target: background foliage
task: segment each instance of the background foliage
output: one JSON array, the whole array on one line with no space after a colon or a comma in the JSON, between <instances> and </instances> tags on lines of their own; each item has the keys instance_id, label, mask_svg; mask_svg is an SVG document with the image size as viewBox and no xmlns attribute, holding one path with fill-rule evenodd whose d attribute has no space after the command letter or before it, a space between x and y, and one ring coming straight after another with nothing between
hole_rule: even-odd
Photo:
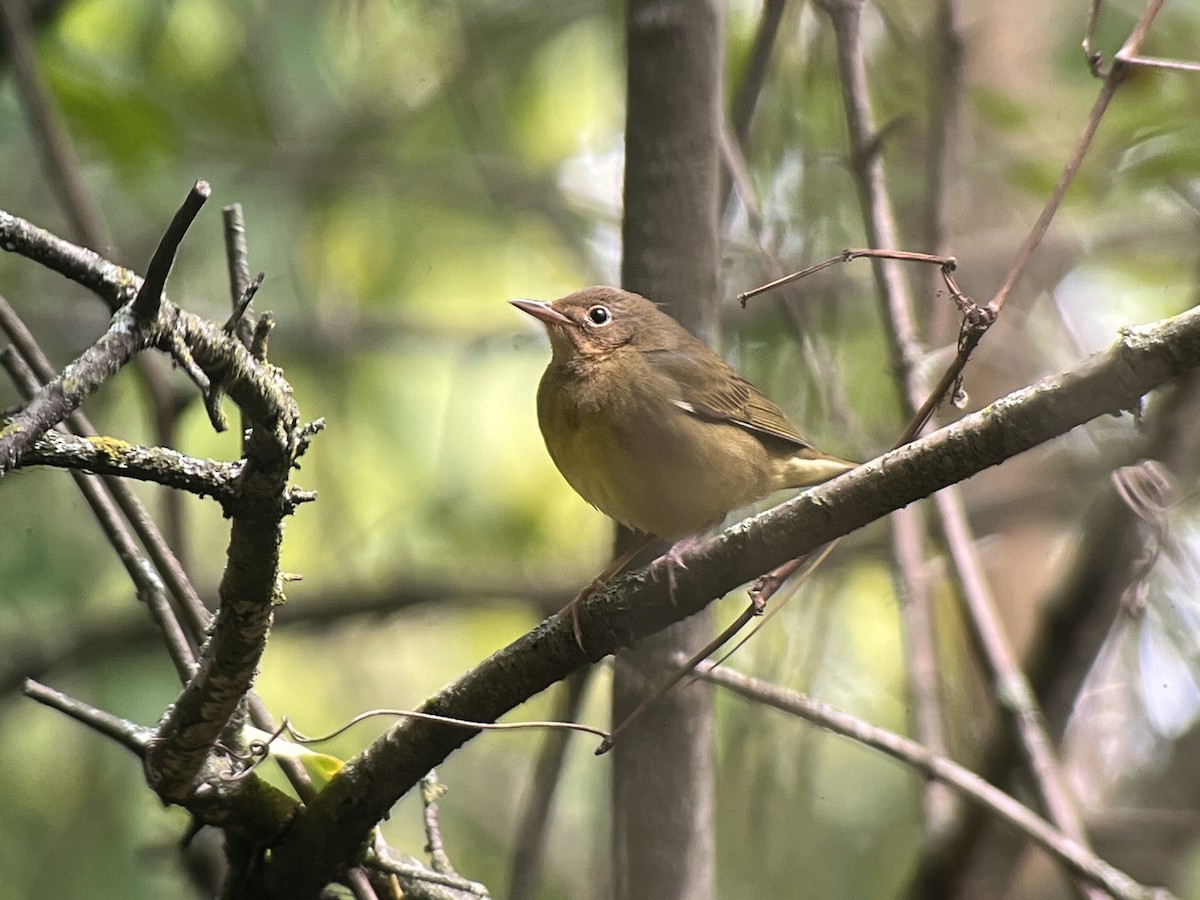
<instances>
[{"instance_id":1,"label":"background foliage","mask_svg":"<svg viewBox=\"0 0 1200 900\"><path fill-rule=\"evenodd\" d=\"M168 290L182 306L222 320L229 305L217 206L238 201L246 208L251 266L268 274L255 305L278 316L271 358L286 371L305 414L328 420L297 481L321 495L288 523L284 565L305 578L293 586L259 681L266 703L311 733L333 728L365 707L408 707L532 625L598 570L609 549L609 525L567 488L542 450L532 399L547 354L542 338L503 301L514 296L549 298L617 277L623 78L621 7L578 2L292 4L211 0L77 0L56 5L37 28L37 57L75 144L84 180L111 238L100 252L141 270L183 193L200 176L217 192L184 245ZM127 580L65 476L28 470L5 480L0 548L0 746L0 867L9 896L177 896L186 885L172 849L185 824L179 811L158 808L126 753L13 695L20 674L70 647L46 677L66 691L148 725L175 695L174 676L134 606ZM1194 302L1197 255L1200 78L1138 72L1120 95L1030 275L968 369L969 409L1108 344L1118 327L1166 316ZM907 770L838 739L723 696L718 704L720 896L855 897L893 896L910 873L921 836L918 780ZM1097 92L1079 50L1084 4L964 2L960 9L967 83L950 150L948 244L969 294L989 297L1051 186ZM791 270L865 243L845 156L845 130L828 21L807 3L790 4L745 149L762 216L760 231L736 200L727 212L726 296L767 280L760 240ZM887 447L903 426L865 264L818 275L788 299L728 305L725 352L826 450L865 459ZM904 646L884 529L874 527L847 543L795 604L738 657L740 667L809 692L888 728L908 729ZM1108 470L1139 457L1138 433L1129 416L1093 426L968 483L965 494L1003 613L1020 644L1079 558L1089 510L1112 496ZM1187 733L1197 708L1193 540L1182 508L1175 571L1151 592L1177 601L1139 623L1111 675L1125 701L1117 730L1143 739L1077 748L1084 784L1106 763L1148 779L1170 760L1170 740ZM893 193L909 248L927 249L928 119L943 73L932 61L933 5L902 0L869 8L866 49ZM540 738L524 733L478 738L444 765L443 831L457 868L504 895L514 828ZM559 797L543 897L604 897L608 875L607 768L577 739ZM106 320L101 304L29 263L0 256L0 285L61 366L92 339ZM0 84L0 206L70 238L10 78ZM955 753L970 764L983 724L954 599L934 547L945 685ZM211 593L223 563L227 530L215 505L185 498L173 518L192 576ZM127 371L87 409L105 432L147 444L161 439L137 375ZM1175 2L1158 19L1147 52L1187 58L1200 43L1200 10ZM195 402L181 412L175 442L194 455L235 458L237 435L215 435ZM739 85L761 9L755 3L731 2L727 22L729 84ZM956 335L950 304L914 272L937 362ZM1200 894L1193 820L1170 844L1177 892ZM393 843L418 852L423 843L415 801L406 797L385 827ZM1141 7L1129 2L1106 7L1101 49L1111 55ZM383 726L367 724L336 740L329 751L349 756ZM584 719L606 721L606 675L589 692ZM552 698L536 698L521 717L548 717Z\"/></svg>"}]
</instances>

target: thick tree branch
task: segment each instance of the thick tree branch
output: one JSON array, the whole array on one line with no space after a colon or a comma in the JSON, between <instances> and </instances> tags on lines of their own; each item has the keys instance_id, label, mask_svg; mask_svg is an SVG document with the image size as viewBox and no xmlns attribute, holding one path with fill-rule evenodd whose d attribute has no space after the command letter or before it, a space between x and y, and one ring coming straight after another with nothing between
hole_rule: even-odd
<instances>
[{"instance_id":1,"label":"thick tree branch","mask_svg":"<svg viewBox=\"0 0 1200 900\"><path fill-rule=\"evenodd\" d=\"M192 371L195 380L223 387L244 412L252 426L244 451L246 462L235 483L238 502L233 514L227 564L220 588L221 605L199 666L176 703L170 708L146 759L148 778L164 800L185 803L211 766L215 741L250 692L272 619L273 606L283 601L278 560L283 518L304 498L289 491L289 473L320 425L301 425L290 387L277 369L256 358L236 337L161 298L160 302L145 301L141 316L135 314L133 300L147 283L95 254L57 238L19 218L0 212L0 247L28 256L121 304L107 332L58 378L50 382L0 431L0 474L137 351L153 345L171 353ZM193 215L208 187L200 183L165 237L156 271L165 279L165 260ZM159 301L157 278L148 283L152 301Z\"/></svg>"},{"instance_id":2,"label":"thick tree branch","mask_svg":"<svg viewBox=\"0 0 1200 900\"><path fill-rule=\"evenodd\" d=\"M256 410L246 410L253 424L244 450L247 464L237 484L243 503L231 519L231 534L224 574L219 588L220 606L198 670L160 725L159 737L146 762L154 787L164 799L180 803L190 794L219 736L253 685L272 621L274 607L284 601L279 563L283 519L290 513L288 479L297 457L304 452L312 433L302 425L285 381L276 374L281 407L265 417ZM230 341L244 351L235 337Z\"/></svg>"},{"instance_id":3,"label":"thick tree branch","mask_svg":"<svg viewBox=\"0 0 1200 900\"><path fill-rule=\"evenodd\" d=\"M705 607L709 602L779 564L1098 417L1134 407L1145 393L1187 370L1200 366L1200 308L1173 318L1125 332L1112 348L1073 369L1002 398L987 408L731 528L684 554L674 597L644 569L621 578L583 605L581 620L588 647L586 655L576 646L570 621L546 621L428 700L421 711L490 723L573 670ZM256 887L266 896L308 896L316 891L356 857L363 837L422 776L477 732L411 719L393 727L345 767L303 813L273 853Z\"/></svg>"}]
</instances>

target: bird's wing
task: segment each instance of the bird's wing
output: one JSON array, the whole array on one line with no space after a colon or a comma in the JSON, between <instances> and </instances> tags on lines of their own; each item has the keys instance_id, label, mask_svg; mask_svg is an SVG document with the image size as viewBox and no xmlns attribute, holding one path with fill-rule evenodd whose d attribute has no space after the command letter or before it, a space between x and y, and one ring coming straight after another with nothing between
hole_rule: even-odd
<instances>
[{"instance_id":1,"label":"bird's wing","mask_svg":"<svg viewBox=\"0 0 1200 900\"><path fill-rule=\"evenodd\" d=\"M671 378L678 388L678 396L672 398L675 405L700 418L734 424L753 432L774 437L804 447L812 446L788 420L782 411L752 384L734 371L726 362L706 347L700 345L703 351L682 347L669 352L648 354L650 364Z\"/></svg>"}]
</instances>

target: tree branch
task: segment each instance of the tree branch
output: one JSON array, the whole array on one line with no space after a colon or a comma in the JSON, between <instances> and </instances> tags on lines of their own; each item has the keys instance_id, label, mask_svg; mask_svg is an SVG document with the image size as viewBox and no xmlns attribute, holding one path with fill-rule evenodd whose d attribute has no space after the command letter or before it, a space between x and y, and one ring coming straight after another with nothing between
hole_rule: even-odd
<instances>
[{"instance_id":1,"label":"tree branch","mask_svg":"<svg viewBox=\"0 0 1200 900\"><path fill-rule=\"evenodd\" d=\"M646 568L623 577L586 602L580 614L589 649L585 655L576 646L570 621L546 621L425 702L421 711L485 722L492 721L577 668L705 607L709 602L779 564L1099 416L1134 407L1147 391L1200 364L1200 308L1126 333L1112 348L1071 370L1000 399L991 406L738 525L684 553L672 601L666 584L653 581ZM356 857L363 837L424 774L478 732L411 719L396 725L345 766L297 820L265 865L254 888L267 895L312 894Z\"/></svg>"},{"instance_id":2,"label":"tree branch","mask_svg":"<svg viewBox=\"0 0 1200 900\"><path fill-rule=\"evenodd\" d=\"M85 471L100 475L125 477L158 484L187 492L199 497L213 497L229 512L236 508L239 498L236 481L246 465L244 461L226 462L192 457L169 448L134 445L113 437L97 436L81 437L50 431L32 445L20 463L19 468L38 465Z\"/></svg>"},{"instance_id":3,"label":"tree branch","mask_svg":"<svg viewBox=\"0 0 1200 900\"><path fill-rule=\"evenodd\" d=\"M1024 805L962 766L912 740L872 725L814 699L712 664L704 664L696 670L704 677L745 697L807 720L906 763L920 773L950 787L965 797L986 807L991 813L1007 822L1069 867L1076 875L1101 888L1119 900L1169 900L1172 895L1164 889L1146 887L1096 856L1083 846L1063 834Z\"/></svg>"}]
</instances>

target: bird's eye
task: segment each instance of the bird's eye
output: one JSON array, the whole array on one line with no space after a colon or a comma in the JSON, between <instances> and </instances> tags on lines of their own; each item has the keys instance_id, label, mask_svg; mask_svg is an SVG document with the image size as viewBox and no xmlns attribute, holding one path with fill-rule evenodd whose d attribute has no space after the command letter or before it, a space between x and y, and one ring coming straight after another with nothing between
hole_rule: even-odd
<instances>
[{"instance_id":1,"label":"bird's eye","mask_svg":"<svg viewBox=\"0 0 1200 900\"><path fill-rule=\"evenodd\" d=\"M597 305L590 308L587 312L587 316L591 323L597 326L603 326L609 324L613 318L608 308L602 305Z\"/></svg>"}]
</instances>

